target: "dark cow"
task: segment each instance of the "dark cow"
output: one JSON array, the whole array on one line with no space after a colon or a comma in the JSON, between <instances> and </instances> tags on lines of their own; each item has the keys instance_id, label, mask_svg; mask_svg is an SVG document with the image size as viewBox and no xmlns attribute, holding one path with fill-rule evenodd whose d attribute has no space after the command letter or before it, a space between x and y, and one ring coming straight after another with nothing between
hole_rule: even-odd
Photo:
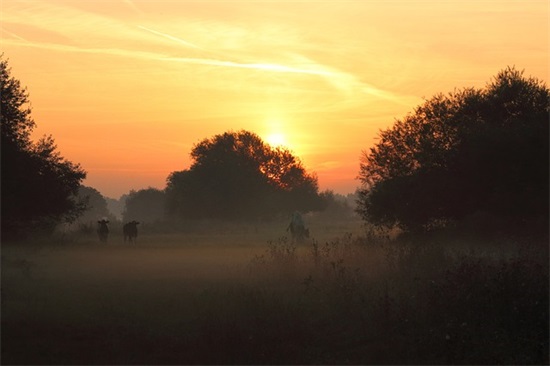
<instances>
[{"instance_id":1,"label":"dark cow","mask_svg":"<svg viewBox=\"0 0 550 366\"><path fill-rule=\"evenodd\" d=\"M135 245L136 241L138 232L137 229L138 222L134 220L125 224L124 224L123 228L124 242L128 241L127 240L131 243L133 242Z\"/></svg>"},{"instance_id":2,"label":"dark cow","mask_svg":"<svg viewBox=\"0 0 550 366\"><path fill-rule=\"evenodd\" d=\"M97 232L100 241L106 243L108 238L109 233L109 229L107 223L108 225L109 221L105 219L104 219L97 221L98 225Z\"/></svg>"},{"instance_id":3,"label":"dark cow","mask_svg":"<svg viewBox=\"0 0 550 366\"><path fill-rule=\"evenodd\" d=\"M309 238L309 229L306 228L303 220L299 212L297 211L293 213L290 224L287 228L287 231L290 231L292 237L292 241L301 243L307 238Z\"/></svg>"}]
</instances>

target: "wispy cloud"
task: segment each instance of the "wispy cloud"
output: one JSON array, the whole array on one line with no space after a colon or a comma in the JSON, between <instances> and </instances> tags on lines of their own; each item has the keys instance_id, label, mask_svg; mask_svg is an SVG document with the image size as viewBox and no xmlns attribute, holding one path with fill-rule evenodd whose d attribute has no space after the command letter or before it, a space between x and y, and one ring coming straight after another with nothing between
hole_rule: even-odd
<instances>
[{"instance_id":1,"label":"wispy cloud","mask_svg":"<svg viewBox=\"0 0 550 366\"><path fill-rule=\"evenodd\" d=\"M23 40L4 40L4 44L42 49L60 52L81 53L96 54L100 54L123 57L128 57L152 60L159 60L158 54L144 51L138 51L116 48L98 48L82 47L53 43L46 43L44 42L40 43Z\"/></svg>"},{"instance_id":2,"label":"wispy cloud","mask_svg":"<svg viewBox=\"0 0 550 366\"><path fill-rule=\"evenodd\" d=\"M42 28L48 31L55 31L73 40L70 44L51 41L35 42L30 38L5 30L12 38L4 41L14 45L44 49L60 52L82 53L134 58L143 60L223 68L260 71L265 73L290 74L316 77L330 87L327 91L340 93L340 99L331 106L335 108L347 108L351 106L363 104L366 96L405 105L410 104L410 98L399 95L366 82L358 75L343 70L335 63L324 62L311 55L310 51L315 51L315 45L310 44L304 45L302 39L291 29L263 25L259 28L252 27L247 28L220 21L189 21L185 19L178 23L171 23L168 30L156 28L153 21L136 25L119 18L112 18L69 7L51 6L47 8L31 8L7 15L10 21ZM295 79L289 79L286 88L293 88L293 92L304 86ZM122 1L136 12L142 12L131 0ZM213 78L212 87L219 84ZM337 42L333 47L340 47ZM185 34L183 39L179 34ZM302 89L305 93L308 89Z\"/></svg>"},{"instance_id":3,"label":"wispy cloud","mask_svg":"<svg viewBox=\"0 0 550 366\"><path fill-rule=\"evenodd\" d=\"M144 12L139 9L134 3L133 1L129 0L123 0L123 2L127 4L134 12L140 15L144 15Z\"/></svg>"},{"instance_id":4,"label":"wispy cloud","mask_svg":"<svg viewBox=\"0 0 550 366\"><path fill-rule=\"evenodd\" d=\"M14 33L7 30L3 27L0 27L1 32L6 34L13 38L17 39L24 42L28 42L29 41L22 37L21 37Z\"/></svg>"},{"instance_id":5,"label":"wispy cloud","mask_svg":"<svg viewBox=\"0 0 550 366\"><path fill-rule=\"evenodd\" d=\"M165 33L148 28L144 26L138 25L137 27L153 34L163 37L181 44L185 46L201 50L205 50L200 47L190 42L186 41L182 39Z\"/></svg>"},{"instance_id":6,"label":"wispy cloud","mask_svg":"<svg viewBox=\"0 0 550 366\"><path fill-rule=\"evenodd\" d=\"M341 92L343 92L349 97L353 95L368 95L405 105L409 105L409 101L403 101L400 96L385 90L378 88L373 85L361 81L354 75L341 71L334 67L323 65L305 56L295 53L290 53L293 62L289 64L258 62L235 61L224 59L197 58L183 57L167 57L162 59L169 61L173 61L191 64L225 67L248 69L262 70L270 72L306 74L322 76L324 80ZM138 26L139 28L186 46L201 50L219 56L224 56L225 54L218 51L211 51L169 34L161 32L142 26ZM293 65L294 62L300 65L308 65L308 67L298 67Z\"/></svg>"},{"instance_id":7,"label":"wispy cloud","mask_svg":"<svg viewBox=\"0 0 550 366\"><path fill-rule=\"evenodd\" d=\"M288 73L292 73L316 75L329 76L329 71L302 69L290 66L271 63L242 63L230 61L196 58L181 58L167 57L162 59L167 61L171 61L194 64L213 66L237 68L262 70L269 72Z\"/></svg>"}]
</instances>

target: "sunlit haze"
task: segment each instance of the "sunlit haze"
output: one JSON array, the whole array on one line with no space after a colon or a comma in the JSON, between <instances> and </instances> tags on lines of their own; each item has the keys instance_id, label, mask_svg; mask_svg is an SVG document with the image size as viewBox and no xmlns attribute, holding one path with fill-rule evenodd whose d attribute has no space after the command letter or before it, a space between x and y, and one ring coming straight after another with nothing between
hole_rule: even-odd
<instances>
[{"instance_id":1,"label":"sunlit haze","mask_svg":"<svg viewBox=\"0 0 550 366\"><path fill-rule=\"evenodd\" d=\"M548 83L549 47L549 6L547 1L213 1L114 0L108 1L54 0L1 1L1 47L15 77L27 86L37 127L33 137L52 134L63 157L82 166L89 173L84 183L115 199L133 189L164 188L168 173L189 168L191 147L205 138L229 131L249 130L256 133L271 145L290 148L319 179L320 188L346 194L356 191L360 154L374 145L378 131L388 127L435 94L465 87L482 87L505 66L513 66Z\"/></svg>"}]
</instances>

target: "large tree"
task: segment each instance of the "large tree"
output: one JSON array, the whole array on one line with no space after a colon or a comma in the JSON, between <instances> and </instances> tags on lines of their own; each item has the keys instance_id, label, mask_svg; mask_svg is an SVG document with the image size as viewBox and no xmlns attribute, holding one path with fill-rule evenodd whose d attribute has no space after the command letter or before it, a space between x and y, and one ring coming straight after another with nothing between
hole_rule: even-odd
<instances>
[{"instance_id":1,"label":"large tree","mask_svg":"<svg viewBox=\"0 0 550 366\"><path fill-rule=\"evenodd\" d=\"M549 130L550 92L546 85L537 79L524 77L523 73L513 68L508 68L500 72L484 89L469 88L444 95L439 94L428 100L411 114L380 133L378 143L363 155L360 171L359 211L365 219L374 223L388 226L397 225L406 230L427 230L435 224L461 223L474 217L492 217L499 230L526 228L534 222L542 223L548 220Z\"/></svg>"},{"instance_id":2,"label":"large tree","mask_svg":"<svg viewBox=\"0 0 550 366\"><path fill-rule=\"evenodd\" d=\"M22 88L20 82L11 76L11 71L6 60L0 57L1 157L1 202L2 234L4 238L39 229L50 228L62 220L73 220L85 207L76 200L78 189L85 176L84 170L78 165L63 158L59 153L52 137L47 135L36 142L31 141L31 134L35 126L31 113L29 98L26 88Z\"/></svg>"},{"instance_id":3,"label":"large tree","mask_svg":"<svg viewBox=\"0 0 550 366\"><path fill-rule=\"evenodd\" d=\"M194 146L191 152L193 162L190 169L171 173L167 180L167 201L169 213L192 218L251 218L261 216L269 216L294 210L306 211L316 209L321 204L316 177L307 173L299 159L283 148L274 148L264 143L260 137L247 131L227 132L204 140Z\"/></svg>"}]
</instances>

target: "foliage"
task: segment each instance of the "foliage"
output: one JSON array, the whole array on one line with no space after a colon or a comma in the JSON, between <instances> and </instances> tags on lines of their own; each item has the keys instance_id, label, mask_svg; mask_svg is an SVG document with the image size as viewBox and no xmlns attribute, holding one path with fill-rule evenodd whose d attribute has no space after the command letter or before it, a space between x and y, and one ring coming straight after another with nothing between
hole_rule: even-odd
<instances>
[{"instance_id":1,"label":"foliage","mask_svg":"<svg viewBox=\"0 0 550 366\"><path fill-rule=\"evenodd\" d=\"M380 141L363 156L360 170L359 211L363 218L376 224L389 226L397 225L408 231L427 230L434 226L463 221L473 215L493 217L498 224L496 229L521 230L530 222L547 221L540 231L547 231L548 212L549 122L549 89L537 79L524 77L523 73L512 68L507 68L499 73L483 90L466 89L445 95L438 94L417 108L415 112L396 122L393 127L380 133Z\"/></svg>"},{"instance_id":2,"label":"foliage","mask_svg":"<svg viewBox=\"0 0 550 366\"><path fill-rule=\"evenodd\" d=\"M430 286L426 295L427 307L421 319L425 330L416 334L416 343L420 351L428 352L437 343L441 348L432 355L437 363L476 364L504 363L513 364L536 364L548 362L548 268L528 258L517 257L506 260L493 261L482 258L463 257Z\"/></svg>"},{"instance_id":3,"label":"foliage","mask_svg":"<svg viewBox=\"0 0 550 366\"><path fill-rule=\"evenodd\" d=\"M142 222L153 222L161 220L165 217L165 193L161 190L149 187L149 188L136 191L132 190L126 199L125 204L125 209L123 213L123 221L126 222L134 220Z\"/></svg>"},{"instance_id":4,"label":"foliage","mask_svg":"<svg viewBox=\"0 0 550 366\"><path fill-rule=\"evenodd\" d=\"M345 196L334 192L330 190L326 190L320 193L323 200L323 210L321 214L327 217L332 217L335 219L353 219L357 217L356 208L355 210L357 198L355 194L349 194Z\"/></svg>"},{"instance_id":5,"label":"foliage","mask_svg":"<svg viewBox=\"0 0 550 366\"><path fill-rule=\"evenodd\" d=\"M0 104L1 111L0 118L2 129L1 138L3 149L25 149L29 149L31 144L30 135L35 126L35 121L30 117L31 111L27 89L21 87L21 82L11 76L11 70L8 65L7 60L0 59L0 79L1 83L0 88L1 93Z\"/></svg>"},{"instance_id":6,"label":"foliage","mask_svg":"<svg viewBox=\"0 0 550 366\"><path fill-rule=\"evenodd\" d=\"M37 142L31 141L31 133L36 124L30 116L31 111L27 90L22 88L19 81L12 77L6 60L0 60L1 140L2 198L2 233L4 238L21 234L40 229L50 229L62 220L73 221L85 207L74 200L74 198L86 173L80 166L65 159L59 153L52 136L45 136Z\"/></svg>"},{"instance_id":7,"label":"foliage","mask_svg":"<svg viewBox=\"0 0 550 366\"><path fill-rule=\"evenodd\" d=\"M172 172L168 178L166 191L169 214L191 218L252 218L289 212L293 210L309 211L320 207L322 200L318 194L318 186L316 177L307 173L301 162L287 150L282 148L273 148L265 144L257 134L246 131L229 132L206 139L195 145L191 152L193 163L188 170Z\"/></svg>"},{"instance_id":8,"label":"foliage","mask_svg":"<svg viewBox=\"0 0 550 366\"><path fill-rule=\"evenodd\" d=\"M109 220L114 221L114 217L113 216L108 209L107 202L106 198L98 191L94 188L82 185L78 190L78 201L83 203L86 205L86 209L78 219L81 222L86 223L93 222L94 226L97 220L104 218L108 218Z\"/></svg>"},{"instance_id":9,"label":"foliage","mask_svg":"<svg viewBox=\"0 0 550 366\"><path fill-rule=\"evenodd\" d=\"M315 354L317 364L327 356L333 363L382 364L546 364L548 360L548 266L541 251L505 254L501 249L493 256L467 248L450 250L435 239L424 242L396 240L367 241L349 235L323 244L314 242L308 256L297 256L294 248L289 251L283 243L268 243L269 248L265 255L253 259L254 266L262 265L263 269L256 269L285 280L287 288L291 288L293 279L303 285L304 293L292 293L295 302L309 304L305 318L319 320L334 332L324 354ZM318 341L310 324L301 324L312 333L307 337L311 345ZM293 359L286 363L304 362L304 359ZM334 352L340 346L349 349Z\"/></svg>"}]
</instances>

